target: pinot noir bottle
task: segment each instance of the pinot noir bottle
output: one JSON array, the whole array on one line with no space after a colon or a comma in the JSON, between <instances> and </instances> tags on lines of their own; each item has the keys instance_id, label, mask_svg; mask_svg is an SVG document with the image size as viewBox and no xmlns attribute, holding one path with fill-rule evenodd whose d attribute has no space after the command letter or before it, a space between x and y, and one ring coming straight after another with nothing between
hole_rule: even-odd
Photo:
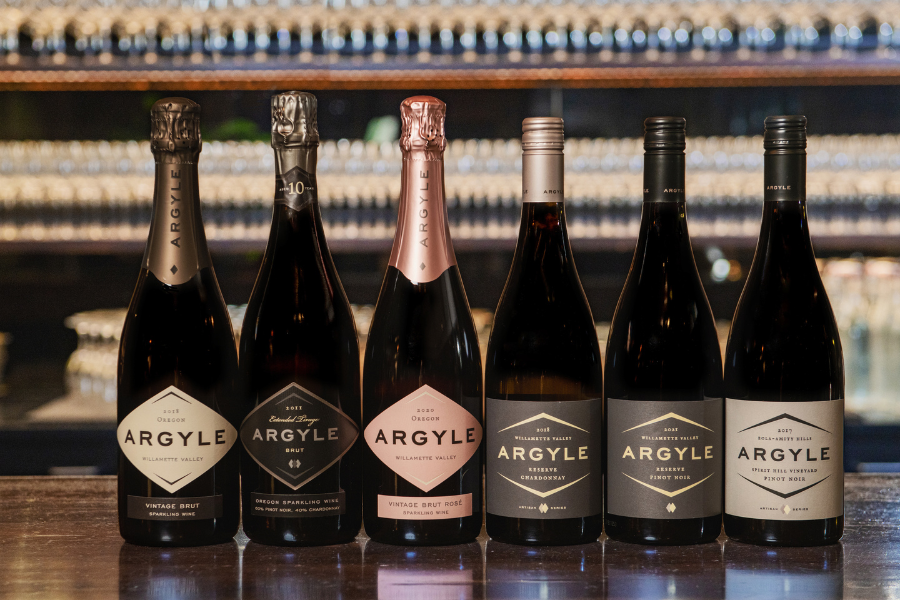
<instances>
[{"instance_id":1,"label":"pinot noir bottle","mask_svg":"<svg viewBox=\"0 0 900 600\"><path fill-rule=\"evenodd\" d=\"M402 182L398 223L394 244L368 336L363 369L364 481L363 508L366 533L377 542L436 546L474 541L482 525L482 372L478 341L450 239L444 195L443 166L445 104L434 97L418 96L404 100L401 107Z\"/></svg>"},{"instance_id":2,"label":"pinot noir bottle","mask_svg":"<svg viewBox=\"0 0 900 600\"><path fill-rule=\"evenodd\" d=\"M118 442L119 446L118 507L120 534L129 542L147 545L184 546L225 542L235 536L239 520L239 451L236 443L240 412L235 396L237 356L230 320L212 266L201 221L197 164L201 147L198 105L186 98L168 98L153 104L151 146L156 162L156 180L150 233L141 271L130 303L121 338L118 369Z\"/></svg>"},{"instance_id":3,"label":"pinot noir bottle","mask_svg":"<svg viewBox=\"0 0 900 600\"><path fill-rule=\"evenodd\" d=\"M316 163L318 140L315 97L305 92L286 92L272 97L272 142L276 159L275 207L267 248L245 315L240 342L241 385L246 417L240 430L243 452L241 457L243 529L252 541L282 545L322 545L351 541L361 529L362 512L358 430L361 415L360 388L360 358L353 316L326 242L317 200Z\"/></svg>"},{"instance_id":4,"label":"pinot noir bottle","mask_svg":"<svg viewBox=\"0 0 900 600\"><path fill-rule=\"evenodd\" d=\"M811 546L837 542L843 533L843 427L844 375L841 343L833 313L818 271L809 234L806 206L806 117L780 116L765 119L764 166L765 186L762 227L753 262L732 322L725 358L726 428L725 533L737 541L774 546Z\"/></svg>"},{"instance_id":5,"label":"pinot noir bottle","mask_svg":"<svg viewBox=\"0 0 900 600\"><path fill-rule=\"evenodd\" d=\"M595 541L602 531L602 373L601 356L592 315L576 270L566 230L564 202L563 119L554 118L528 118L523 123L523 205L520 231L512 266L495 315L486 358L485 390L486 402L486 523L488 535L501 542L531 545L581 544Z\"/></svg>"}]
</instances>

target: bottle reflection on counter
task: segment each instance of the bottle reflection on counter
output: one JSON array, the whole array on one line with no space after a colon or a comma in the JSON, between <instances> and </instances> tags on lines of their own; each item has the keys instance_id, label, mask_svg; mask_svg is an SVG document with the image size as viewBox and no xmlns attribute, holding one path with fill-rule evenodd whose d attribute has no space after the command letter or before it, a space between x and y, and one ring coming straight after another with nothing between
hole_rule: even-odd
<instances>
[{"instance_id":1,"label":"bottle reflection on counter","mask_svg":"<svg viewBox=\"0 0 900 600\"><path fill-rule=\"evenodd\" d=\"M844 598L843 547L841 543L826 546L777 548L748 545L728 540L724 545L725 583L725 600L747 600L761 598L768 600L796 600L800 599L835 600Z\"/></svg>"},{"instance_id":2,"label":"bottle reflection on counter","mask_svg":"<svg viewBox=\"0 0 900 600\"><path fill-rule=\"evenodd\" d=\"M305 548L289 548L259 544L252 542L243 550L241 565L241 583L242 599L269 598L335 600L351 596L351 590L360 584L362 565L362 545L354 541L346 544Z\"/></svg>"},{"instance_id":3,"label":"bottle reflection on counter","mask_svg":"<svg viewBox=\"0 0 900 600\"><path fill-rule=\"evenodd\" d=\"M722 556L722 546L718 542L695 545L687 553L684 548L675 546L660 546L650 547L618 542L608 539L604 541L604 579L606 583L606 594L602 597L613 600L656 598L721 598L725 582L725 574ZM768 600L768 596L756 596Z\"/></svg>"},{"instance_id":4,"label":"bottle reflection on counter","mask_svg":"<svg viewBox=\"0 0 900 600\"><path fill-rule=\"evenodd\" d=\"M240 590L239 548L235 540L227 543L198 548L164 548L139 546L124 542L119 551L118 569L119 589L119 600L230 600L241 597Z\"/></svg>"},{"instance_id":5,"label":"bottle reflection on counter","mask_svg":"<svg viewBox=\"0 0 900 600\"><path fill-rule=\"evenodd\" d=\"M485 597L500 600L516 600L527 598L604 598L603 579L599 575L602 569L603 557L603 544L593 543L567 547L563 549L550 547L523 547L489 540L486 544L485 555Z\"/></svg>"},{"instance_id":6,"label":"bottle reflection on counter","mask_svg":"<svg viewBox=\"0 0 900 600\"><path fill-rule=\"evenodd\" d=\"M364 582L377 585L377 596L368 593L367 597L375 597L379 600L479 600L483 597L483 559L480 545L476 542L452 546L422 547L403 547L368 541L364 549Z\"/></svg>"}]
</instances>

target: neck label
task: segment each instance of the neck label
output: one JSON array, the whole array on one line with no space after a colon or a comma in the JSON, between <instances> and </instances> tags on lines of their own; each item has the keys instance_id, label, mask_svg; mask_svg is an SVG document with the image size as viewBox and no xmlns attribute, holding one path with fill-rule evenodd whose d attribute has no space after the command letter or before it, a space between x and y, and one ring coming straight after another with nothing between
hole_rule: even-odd
<instances>
[{"instance_id":1,"label":"neck label","mask_svg":"<svg viewBox=\"0 0 900 600\"><path fill-rule=\"evenodd\" d=\"M314 176L297 166L296 166L285 173L276 176L275 203L287 206L294 210L300 210L313 202L316 196L316 181Z\"/></svg>"},{"instance_id":2,"label":"neck label","mask_svg":"<svg viewBox=\"0 0 900 600\"><path fill-rule=\"evenodd\" d=\"M142 266L149 270L161 282L168 285L179 285L187 282L200 270L209 266L210 262L199 214L199 199L194 197L196 186L196 166L190 165L161 163L157 165L156 188L154 198L154 209L148 242Z\"/></svg>"},{"instance_id":3,"label":"neck label","mask_svg":"<svg viewBox=\"0 0 900 600\"><path fill-rule=\"evenodd\" d=\"M564 155L560 154L523 154L523 185L522 194L523 202L534 202L543 203L564 201Z\"/></svg>"},{"instance_id":4,"label":"neck label","mask_svg":"<svg viewBox=\"0 0 900 600\"><path fill-rule=\"evenodd\" d=\"M770 402L726 399L726 450L725 513L746 518L786 521L828 519L843 515L843 400L803 402Z\"/></svg>"},{"instance_id":5,"label":"neck label","mask_svg":"<svg viewBox=\"0 0 900 600\"><path fill-rule=\"evenodd\" d=\"M413 283L425 283L435 280L456 262L446 218L443 178L443 165L441 161L423 160L411 157L404 159L404 179L402 183L398 224L389 264L399 270Z\"/></svg>"}]
</instances>

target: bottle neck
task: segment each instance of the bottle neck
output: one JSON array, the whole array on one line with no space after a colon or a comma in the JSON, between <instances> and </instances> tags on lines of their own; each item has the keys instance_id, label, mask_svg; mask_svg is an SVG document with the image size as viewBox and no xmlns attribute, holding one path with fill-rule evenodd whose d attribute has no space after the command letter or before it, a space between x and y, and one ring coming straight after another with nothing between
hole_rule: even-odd
<instances>
[{"instance_id":1,"label":"bottle neck","mask_svg":"<svg viewBox=\"0 0 900 600\"><path fill-rule=\"evenodd\" d=\"M547 261L566 262L570 255L565 219L564 200L564 157L562 152L526 151L523 155L522 181L523 185L523 207L518 241L514 262L536 262L547 267Z\"/></svg>"},{"instance_id":2,"label":"bottle neck","mask_svg":"<svg viewBox=\"0 0 900 600\"><path fill-rule=\"evenodd\" d=\"M457 262L451 241L447 216L444 187L443 156L431 150L411 150L403 154L398 222L389 264L399 270L413 283L426 283L434 280Z\"/></svg>"},{"instance_id":3,"label":"bottle neck","mask_svg":"<svg viewBox=\"0 0 900 600\"><path fill-rule=\"evenodd\" d=\"M772 201L779 202L784 201L805 203L806 197L806 178L807 158L805 151L779 152L769 150L764 156L764 200L768 202Z\"/></svg>"},{"instance_id":4,"label":"bottle neck","mask_svg":"<svg viewBox=\"0 0 900 600\"><path fill-rule=\"evenodd\" d=\"M644 157L644 175L643 196L644 202L685 202L685 156L683 152L674 154L646 153Z\"/></svg>"},{"instance_id":5,"label":"bottle neck","mask_svg":"<svg viewBox=\"0 0 900 600\"><path fill-rule=\"evenodd\" d=\"M188 281L200 270L211 265L200 209L197 161L193 160L189 162L182 161L177 154L168 155L161 153L157 155L155 188L150 233L142 265L164 284L179 285Z\"/></svg>"},{"instance_id":6,"label":"bottle neck","mask_svg":"<svg viewBox=\"0 0 900 600\"><path fill-rule=\"evenodd\" d=\"M527 150L523 153L522 176L522 192L523 202L528 203L535 202L539 203L556 202L562 203L564 199L564 154L560 151L535 151Z\"/></svg>"},{"instance_id":7,"label":"bottle neck","mask_svg":"<svg viewBox=\"0 0 900 600\"><path fill-rule=\"evenodd\" d=\"M317 185L316 180L317 146L301 146L297 147L279 148L275 150L276 183L275 190L275 200L276 208L283 206L297 211L314 206L317 202Z\"/></svg>"}]
</instances>

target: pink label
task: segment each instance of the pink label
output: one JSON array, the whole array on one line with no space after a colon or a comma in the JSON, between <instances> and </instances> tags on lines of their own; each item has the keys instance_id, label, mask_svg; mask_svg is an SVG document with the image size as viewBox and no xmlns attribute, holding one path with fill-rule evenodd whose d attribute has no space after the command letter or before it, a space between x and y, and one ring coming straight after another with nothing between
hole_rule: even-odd
<instances>
[{"instance_id":1,"label":"pink label","mask_svg":"<svg viewBox=\"0 0 900 600\"><path fill-rule=\"evenodd\" d=\"M456 264L455 254L453 250L446 215L444 192L443 165L442 160L426 160L423 153L412 153L404 159L398 223L389 263L400 271L413 283L425 283L435 280L450 267Z\"/></svg>"},{"instance_id":2,"label":"pink label","mask_svg":"<svg viewBox=\"0 0 900 600\"><path fill-rule=\"evenodd\" d=\"M377 457L393 471L426 493L460 470L478 449L482 439L483 432L480 420L459 404L429 386L425 385L397 402L377 416L365 429L364 436L368 445Z\"/></svg>"},{"instance_id":3,"label":"pink label","mask_svg":"<svg viewBox=\"0 0 900 600\"><path fill-rule=\"evenodd\" d=\"M421 497L407 497L378 495L378 516L382 518L411 520L435 520L467 517L473 515L472 504L472 493L453 496Z\"/></svg>"}]
</instances>

